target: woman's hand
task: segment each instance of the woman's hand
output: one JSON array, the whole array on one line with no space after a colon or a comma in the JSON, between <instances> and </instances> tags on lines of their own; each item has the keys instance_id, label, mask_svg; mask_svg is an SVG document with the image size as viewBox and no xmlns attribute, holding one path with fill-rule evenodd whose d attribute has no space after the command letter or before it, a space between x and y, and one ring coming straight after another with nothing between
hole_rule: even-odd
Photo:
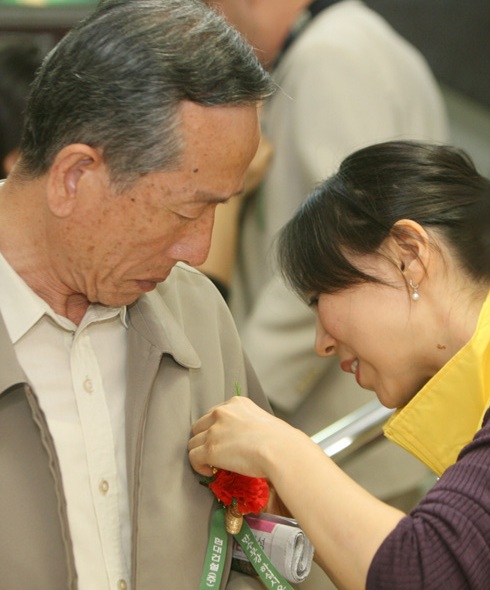
<instances>
[{"instance_id":1,"label":"woman's hand","mask_svg":"<svg viewBox=\"0 0 490 590\"><path fill-rule=\"evenodd\" d=\"M307 435L261 409L246 397L234 397L222 405L214 407L193 425L194 435L189 442L189 455L192 466L201 474L211 476L213 466L250 476L267 478L280 498L272 497L268 510L281 513L288 512L297 520L315 547L318 562L339 582L339 586L356 590L364 588L368 570L373 557L382 542L404 516L401 512L383 503L369 494L347 476Z\"/></svg>"},{"instance_id":2,"label":"woman's hand","mask_svg":"<svg viewBox=\"0 0 490 590\"><path fill-rule=\"evenodd\" d=\"M237 396L220 405L213 408L192 426L193 435L188 444L190 462L195 470L202 475L211 476L213 466L254 477L269 477L270 468L269 463L273 455L275 446L280 442L282 435L295 429L260 408L248 398Z\"/></svg>"}]
</instances>

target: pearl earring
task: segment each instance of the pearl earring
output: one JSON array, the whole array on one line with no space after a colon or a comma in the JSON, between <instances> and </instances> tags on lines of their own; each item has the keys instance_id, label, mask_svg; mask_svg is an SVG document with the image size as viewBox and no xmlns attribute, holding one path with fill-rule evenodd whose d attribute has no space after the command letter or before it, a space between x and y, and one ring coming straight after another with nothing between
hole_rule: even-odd
<instances>
[{"instance_id":1,"label":"pearl earring","mask_svg":"<svg viewBox=\"0 0 490 590\"><path fill-rule=\"evenodd\" d=\"M418 301L420 298L420 294L418 293L419 285L414 285L412 280L410 278L409 282L409 286L413 289L413 293L411 295L412 300L414 301Z\"/></svg>"}]
</instances>

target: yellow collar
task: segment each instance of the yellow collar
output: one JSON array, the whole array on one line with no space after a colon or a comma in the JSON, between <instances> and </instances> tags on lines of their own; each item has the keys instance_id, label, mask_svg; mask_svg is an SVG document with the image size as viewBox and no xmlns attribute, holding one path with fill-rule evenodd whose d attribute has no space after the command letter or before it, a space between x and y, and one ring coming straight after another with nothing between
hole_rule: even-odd
<instances>
[{"instance_id":1,"label":"yellow collar","mask_svg":"<svg viewBox=\"0 0 490 590\"><path fill-rule=\"evenodd\" d=\"M397 411L386 424L384 430L386 436L421 460L439 476L451 465L455 463L462 448L469 443L480 428L486 411L490 406L490 293L482 307L476 331L471 339L414 397L405 407Z\"/></svg>"}]
</instances>

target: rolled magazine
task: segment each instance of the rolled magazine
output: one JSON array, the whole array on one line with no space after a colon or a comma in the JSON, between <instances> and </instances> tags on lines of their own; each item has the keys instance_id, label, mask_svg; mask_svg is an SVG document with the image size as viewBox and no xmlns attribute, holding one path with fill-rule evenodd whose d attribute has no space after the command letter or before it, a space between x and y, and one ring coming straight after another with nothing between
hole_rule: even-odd
<instances>
[{"instance_id":1,"label":"rolled magazine","mask_svg":"<svg viewBox=\"0 0 490 590\"><path fill-rule=\"evenodd\" d=\"M302 583L310 574L314 551L312 544L295 520L265 513L256 516L248 515L245 518L257 541L271 562L285 579L292 583ZM233 540L232 569L251 575L257 575L252 565L236 540Z\"/></svg>"}]
</instances>

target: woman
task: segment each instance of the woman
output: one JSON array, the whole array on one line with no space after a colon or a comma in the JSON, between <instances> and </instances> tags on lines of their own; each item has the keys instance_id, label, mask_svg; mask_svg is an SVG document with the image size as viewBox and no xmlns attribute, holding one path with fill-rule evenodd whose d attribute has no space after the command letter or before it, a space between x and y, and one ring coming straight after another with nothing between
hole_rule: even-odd
<instances>
[{"instance_id":1,"label":"woman","mask_svg":"<svg viewBox=\"0 0 490 590\"><path fill-rule=\"evenodd\" d=\"M488 590L490 577L490 288L489 253L480 251L490 230L490 181L478 174L467 157L453 148L410 142L388 142L360 150L347 158L335 175L317 188L279 235L279 260L285 276L297 293L307 298L317 316L316 352L322 356L337 355L342 369L351 373L364 388L373 390L385 406L399 409L386 427L386 435L420 458L441 477L435 486L408 516L381 502L354 483L304 434L258 408L249 400L240 397L214 409L195 423L189 446L192 465L202 475L211 475L211 465L253 476L266 477L315 545L317 560L341 589L459 589ZM480 210L478 236L470 222Z\"/></svg>"}]
</instances>

